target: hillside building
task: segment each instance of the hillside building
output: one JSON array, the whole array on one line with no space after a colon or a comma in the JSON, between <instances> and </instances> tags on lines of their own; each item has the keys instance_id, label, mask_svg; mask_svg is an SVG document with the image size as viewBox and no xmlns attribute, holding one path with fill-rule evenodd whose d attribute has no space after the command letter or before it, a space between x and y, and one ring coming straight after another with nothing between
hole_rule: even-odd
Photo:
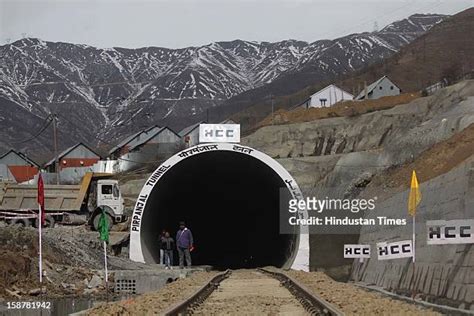
<instances>
[{"instance_id":1,"label":"hillside building","mask_svg":"<svg viewBox=\"0 0 474 316\"><path fill-rule=\"evenodd\" d=\"M128 147L127 152L118 157L120 168L122 170L131 170L152 163L157 163L168 158L180 150L180 136L170 128L166 127L163 127L146 134L146 136L142 136L140 141L134 143Z\"/></svg>"},{"instance_id":2,"label":"hillside building","mask_svg":"<svg viewBox=\"0 0 474 316\"><path fill-rule=\"evenodd\" d=\"M67 168L87 167L91 166L95 164L101 159L100 155L84 144L79 142L78 144L68 148L59 154L57 157L59 164L59 169L60 171ZM56 172L55 164L56 158L54 158L45 164L45 169L49 172Z\"/></svg>"},{"instance_id":3,"label":"hillside building","mask_svg":"<svg viewBox=\"0 0 474 316\"><path fill-rule=\"evenodd\" d=\"M361 91L355 100L373 99L377 99L381 97L398 95L401 93L401 89L393 82L386 76L384 76L379 79L368 86Z\"/></svg>"},{"instance_id":4,"label":"hillside building","mask_svg":"<svg viewBox=\"0 0 474 316\"><path fill-rule=\"evenodd\" d=\"M18 152L14 150L11 150L1 156L0 157L0 164L1 168L0 177L3 180L7 180L14 181L18 183L24 182L33 179L35 175L39 172L40 168L39 164L38 164L31 159L27 157L24 153Z\"/></svg>"},{"instance_id":5,"label":"hillside building","mask_svg":"<svg viewBox=\"0 0 474 316\"><path fill-rule=\"evenodd\" d=\"M196 123L185 128L178 133L181 138L182 143L185 148L190 147L191 147L198 144L199 142L199 125L202 124L206 124L205 120L200 122Z\"/></svg>"},{"instance_id":6,"label":"hillside building","mask_svg":"<svg viewBox=\"0 0 474 316\"><path fill-rule=\"evenodd\" d=\"M117 164L116 168L121 171L125 171L135 169L151 162L157 162L167 158L179 151L180 145L180 135L168 127L160 127L156 125L140 131L131 135L112 148L107 155L110 160L117 160Z\"/></svg>"},{"instance_id":7,"label":"hillside building","mask_svg":"<svg viewBox=\"0 0 474 316\"><path fill-rule=\"evenodd\" d=\"M353 95L334 85L330 85L313 94L300 105L301 106L307 109L310 108L314 108L329 107L341 101L346 100L353 100Z\"/></svg>"},{"instance_id":8,"label":"hillside building","mask_svg":"<svg viewBox=\"0 0 474 316\"><path fill-rule=\"evenodd\" d=\"M143 142L149 135L154 133L160 130L160 128L157 124L153 126L139 131L127 137L111 149L109 151L107 156L111 159L116 159L128 153L132 147Z\"/></svg>"},{"instance_id":9,"label":"hillside building","mask_svg":"<svg viewBox=\"0 0 474 316\"><path fill-rule=\"evenodd\" d=\"M130 147L130 152L135 151L139 151L143 152L147 151L151 153L159 158L166 158L174 154L178 151L179 142L181 138L176 132L171 129L167 127L163 127L151 133L148 133L146 138Z\"/></svg>"}]
</instances>

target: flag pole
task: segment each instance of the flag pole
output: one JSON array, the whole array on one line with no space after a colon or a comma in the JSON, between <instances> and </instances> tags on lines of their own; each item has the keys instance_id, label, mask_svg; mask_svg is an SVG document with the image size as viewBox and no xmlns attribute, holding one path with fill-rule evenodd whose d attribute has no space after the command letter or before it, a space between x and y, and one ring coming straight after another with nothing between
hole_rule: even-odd
<instances>
[{"instance_id":1,"label":"flag pole","mask_svg":"<svg viewBox=\"0 0 474 316\"><path fill-rule=\"evenodd\" d=\"M413 264L415 264L416 246L416 222L415 224L416 219L416 215L413 216L413 222L412 220L413 226L413 231L412 235L413 243L412 245L413 249L413 255L412 260Z\"/></svg>"},{"instance_id":2,"label":"flag pole","mask_svg":"<svg viewBox=\"0 0 474 316\"><path fill-rule=\"evenodd\" d=\"M39 224L38 226L39 236L39 278L41 293L42 291L42 284L43 280L42 275L42 211L41 204L39 204L38 222Z\"/></svg>"},{"instance_id":3,"label":"flag pole","mask_svg":"<svg viewBox=\"0 0 474 316\"><path fill-rule=\"evenodd\" d=\"M413 278L413 284L412 299L415 300L416 292L416 280L415 267L416 243L415 245L416 237L415 229L416 225L416 217L415 213L412 217L413 228L412 243L412 248L413 254L412 258Z\"/></svg>"},{"instance_id":4,"label":"flag pole","mask_svg":"<svg viewBox=\"0 0 474 316\"><path fill-rule=\"evenodd\" d=\"M106 242L104 239L103 243L104 253L104 264L105 268L104 270L105 275L104 277L105 281L106 299L107 303L108 301L108 275L107 258L107 249Z\"/></svg>"},{"instance_id":5,"label":"flag pole","mask_svg":"<svg viewBox=\"0 0 474 316\"><path fill-rule=\"evenodd\" d=\"M99 226L100 238L103 242L104 258L104 275L106 291L106 299L108 303L108 277L107 258L107 244L109 240L109 230L108 232L109 227L109 223L107 219L106 220L106 215L103 209L102 208L102 213L99 220Z\"/></svg>"},{"instance_id":6,"label":"flag pole","mask_svg":"<svg viewBox=\"0 0 474 316\"><path fill-rule=\"evenodd\" d=\"M414 301L416 294L416 285L417 287L416 280L415 268L416 256L416 209L421 200L421 193L419 189L419 184L417 179L415 170L413 170L411 180L409 197L408 202L408 211L412 218L412 257L413 279L413 285L412 298Z\"/></svg>"},{"instance_id":7,"label":"flag pole","mask_svg":"<svg viewBox=\"0 0 474 316\"><path fill-rule=\"evenodd\" d=\"M38 257L39 262L38 265L39 273L40 291L40 295L43 296L43 277L42 254L42 228L44 221L44 216L45 206L44 199L45 201L44 192L44 184L41 173L40 171L38 178L38 189L37 193L38 211L38 232L39 236L38 237Z\"/></svg>"}]
</instances>

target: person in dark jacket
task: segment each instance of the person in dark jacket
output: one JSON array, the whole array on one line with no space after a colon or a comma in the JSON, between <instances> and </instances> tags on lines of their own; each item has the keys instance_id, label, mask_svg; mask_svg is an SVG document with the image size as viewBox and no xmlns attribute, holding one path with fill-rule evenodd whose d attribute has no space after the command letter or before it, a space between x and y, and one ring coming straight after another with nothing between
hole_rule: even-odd
<instances>
[{"instance_id":1,"label":"person in dark jacket","mask_svg":"<svg viewBox=\"0 0 474 316\"><path fill-rule=\"evenodd\" d=\"M173 261L173 252L175 245L173 238L171 238L169 232L165 232L165 236L162 239L162 243L161 241L162 247L163 252L164 250L164 259L165 269L172 269Z\"/></svg>"},{"instance_id":2,"label":"person in dark jacket","mask_svg":"<svg viewBox=\"0 0 474 316\"><path fill-rule=\"evenodd\" d=\"M164 253L162 245L162 241L165 235L166 230L162 230L161 234L159 234L158 239L158 247L160 250L160 255L159 262L160 264L164 264Z\"/></svg>"},{"instance_id":3,"label":"person in dark jacket","mask_svg":"<svg viewBox=\"0 0 474 316\"><path fill-rule=\"evenodd\" d=\"M190 252L193 248L193 236L191 230L187 228L184 222L180 222L180 228L176 235L176 241L179 258L180 269L184 268L184 259L186 259L186 266L189 267L191 266L191 257Z\"/></svg>"}]
</instances>

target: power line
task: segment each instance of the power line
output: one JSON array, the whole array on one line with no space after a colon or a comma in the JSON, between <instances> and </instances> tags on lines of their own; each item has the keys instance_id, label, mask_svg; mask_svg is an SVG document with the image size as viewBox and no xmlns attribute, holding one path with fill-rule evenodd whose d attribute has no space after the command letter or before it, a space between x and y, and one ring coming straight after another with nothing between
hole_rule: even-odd
<instances>
[{"instance_id":1,"label":"power line","mask_svg":"<svg viewBox=\"0 0 474 316\"><path fill-rule=\"evenodd\" d=\"M35 139L37 138L49 127L53 120L51 115L48 115L45 119L45 121L43 125L35 134L30 134L33 136L19 141L12 141L9 143L18 144L25 143Z\"/></svg>"},{"instance_id":2,"label":"power line","mask_svg":"<svg viewBox=\"0 0 474 316\"><path fill-rule=\"evenodd\" d=\"M119 160L123 161L136 163L141 164L152 164L161 163L165 161L165 160L161 159L163 160L149 161L136 161L124 158L122 158L118 157L117 160Z\"/></svg>"},{"instance_id":3,"label":"power line","mask_svg":"<svg viewBox=\"0 0 474 316\"><path fill-rule=\"evenodd\" d=\"M164 160L150 161L136 161L128 159L118 157L117 160L121 160L123 161L141 164L155 164L163 161ZM114 146L115 145L111 143L107 141L106 141L101 138L97 136L92 134L92 137L108 145ZM74 127L80 130L80 128L75 124L65 117L61 115L60 117L62 118ZM84 141L88 142L88 140L86 140L83 138Z\"/></svg>"},{"instance_id":4,"label":"power line","mask_svg":"<svg viewBox=\"0 0 474 316\"><path fill-rule=\"evenodd\" d=\"M73 84L77 86L88 87L97 87L110 86L122 84L134 85L149 84L155 82L158 78L152 80L139 82L124 81L108 82L110 83L93 84L79 83L71 81L57 81L41 82L26 84L19 84L16 86L23 87L28 87L40 85L45 85L66 84Z\"/></svg>"},{"instance_id":5,"label":"power line","mask_svg":"<svg viewBox=\"0 0 474 316\"><path fill-rule=\"evenodd\" d=\"M105 144L112 146L114 146L115 145L103 139L92 133L89 133L89 135ZM62 115L58 115L59 117L63 119L67 122L74 127L79 130L83 130L74 123L64 116ZM88 142L89 140L84 139L84 137L85 136L81 135L84 141Z\"/></svg>"},{"instance_id":6,"label":"power line","mask_svg":"<svg viewBox=\"0 0 474 316\"><path fill-rule=\"evenodd\" d=\"M408 3L397 8L396 9L385 12L380 15L363 20L359 23L351 26L350 28L340 29L340 31L337 31L330 34L331 33L326 33L326 35L321 36L323 37L328 36L332 34L336 37L341 36L340 34L346 34L355 28L365 25L383 17L393 16L394 13L398 11L402 10L410 6L413 6L413 2L409 1ZM416 11L426 10L424 9L430 8L431 10L436 8L443 4L440 0L436 1L427 5L421 4L421 5Z\"/></svg>"},{"instance_id":7,"label":"power line","mask_svg":"<svg viewBox=\"0 0 474 316\"><path fill-rule=\"evenodd\" d=\"M390 11L383 14L375 17L371 17L367 19L363 20L359 23L351 26L350 28L340 29L340 31L337 31L332 33L335 37L340 36L338 35L342 33L345 34L358 27L369 23L374 21L374 19L392 15L393 13L401 10L407 7L412 5L412 3L410 2L398 8ZM325 37L331 34L329 33L325 33L327 34L321 37Z\"/></svg>"}]
</instances>

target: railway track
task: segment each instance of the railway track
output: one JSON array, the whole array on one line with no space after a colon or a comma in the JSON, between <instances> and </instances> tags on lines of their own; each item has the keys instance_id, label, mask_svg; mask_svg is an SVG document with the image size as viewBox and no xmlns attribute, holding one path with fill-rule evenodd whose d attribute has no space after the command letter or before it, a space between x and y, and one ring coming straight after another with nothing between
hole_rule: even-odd
<instances>
[{"instance_id":1,"label":"railway track","mask_svg":"<svg viewBox=\"0 0 474 316\"><path fill-rule=\"evenodd\" d=\"M208 282L187 299L177 304L165 312L165 315L187 315L191 314L200 315L227 314L280 314L303 315L343 315L343 313L320 297L311 292L297 281L283 273L265 269L257 269L255 270L238 270L234 271L228 270L215 276Z\"/></svg>"}]
</instances>

